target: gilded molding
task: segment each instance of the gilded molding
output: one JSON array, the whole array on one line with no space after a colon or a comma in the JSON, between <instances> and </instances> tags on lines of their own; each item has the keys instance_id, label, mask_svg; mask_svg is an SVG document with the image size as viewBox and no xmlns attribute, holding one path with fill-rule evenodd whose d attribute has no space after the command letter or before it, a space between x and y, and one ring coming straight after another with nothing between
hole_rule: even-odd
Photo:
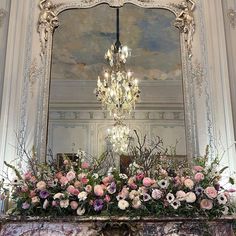
<instances>
[{"instance_id":1,"label":"gilded molding","mask_svg":"<svg viewBox=\"0 0 236 236\"><path fill-rule=\"evenodd\" d=\"M193 12L195 8L196 3L192 0L184 0L182 3L178 4L174 4L180 11L179 15L178 13L174 24L175 28L176 26L183 34L184 32L184 38L188 54L189 58L193 57L192 56L192 47L193 37L195 30L195 22Z\"/></svg>"},{"instance_id":2,"label":"gilded molding","mask_svg":"<svg viewBox=\"0 0 236 236\"><path fill-rule=\"evenodd\" d=\"M6 17L7 13L8 12L3 9L0 9L0 28L3 24L4 18Z\"/></svg>"},{"instance_id":3,"label":"gilded molding","mask_svg":"<svg viewBox=\"0 0 236 236\"><path fill-rule=\"evenodd\" d=\"M235 29L236 27L236 11L232 9L229 9L227 14L228 16L228 17L230 24L232 27L233 28Z\"/></svg>"},{"instance_id":4,"label":"gilded molding","mask_svg":"<svg viewBox=\"0 0 236 236\"><path fill-rule=\"evenodd\" d=\"M40 10L40 12L38 22L38 31L40 36L41 50L41 57L43 58L47 46L48 36L49 32L51 35L52 33L57 26L59 25L58 20L58 18L54 12L55 6L50 0L40 0L39 6Z\"/></svg>"}]
</instances>

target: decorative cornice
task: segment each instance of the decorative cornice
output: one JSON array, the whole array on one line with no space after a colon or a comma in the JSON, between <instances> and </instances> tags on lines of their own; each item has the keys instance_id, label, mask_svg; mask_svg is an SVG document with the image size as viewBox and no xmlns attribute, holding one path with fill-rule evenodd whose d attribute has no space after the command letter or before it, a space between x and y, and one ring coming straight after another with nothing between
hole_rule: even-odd
<instances>
[{"instance_id":1,"label":"decorative cornice","mask_svg":"<svg viewBox=\"0 0 236 236\"><path fill-rule=\"evenodd\" d=\"M179 4L172 4L175 6L180 10L180 12L177 16L175 21L174 26L180 29L181 33L184 33L184 37L185 43L187 50L189 58L193 57L192 56L192 48L193 36L195 32L195 22L193 12L195 8L196 3L192 0L185 0Z\"/></svg>"},{"instance_id":2,"label":"decorative cornice","mask_svg":"<svg viewBox=\"0 0 236 236\"><path fill-rule=\"evenodd\" d=\"M229 9L227 14L228 16L228 17L230 24L232 27L233 28L235 29L236 27L236 11L232 9Z\"/></svg>"},{"instance_id":3,"label":"decorative cornice","mask_svg":"<svg viewBox=\"0 0 236 236\"><path fill-rule=\"evenodd\" d=\"M3 10L5 9L0 9L0 28L3 24L3 21L7 14L7 11Z\"/></svg>"}]
</instances>

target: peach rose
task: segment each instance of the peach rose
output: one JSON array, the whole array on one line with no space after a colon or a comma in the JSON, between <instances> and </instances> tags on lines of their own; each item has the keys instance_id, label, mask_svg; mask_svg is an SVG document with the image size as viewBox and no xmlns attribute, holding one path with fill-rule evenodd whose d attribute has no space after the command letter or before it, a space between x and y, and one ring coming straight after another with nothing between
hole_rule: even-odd
<instances>
[{"instance_id":1,"label":"peach rose","mask_svg":"<svg viewBox=\"0 0 236 236\"><path fill-rule=\"evenodd\" d=\"M101 185L95 185L94 188L94 192L96 196L103 196L104 192L104 191Z\"/></svg>"},{"instance_id":2,"label":"peach rose","mask_svg":"<svg viewBox=\"0 0 236 236\"><path fill-rule=\"evenodd\" d=\"M150 179L152 178L146 177L143 179L143 185L147 187L151 186L154 182L154 180Z\"/></svg>"},{"instance_id":3,"label":"peach rose","mask_svg":"<svg viewBox=\"0 0 236 236\"><path fill-rule=\"evenodd\" d=\"M194 185L193 181L190 179L188 178L184 180L184 184L187 188L192 189Z\"/></svg>"},{"instance_id":4,"label":"peach rose","mask_svg":"<svg viewBox=\"0 0 236 236\"><path fill-rule=\"evenodd\" d=\"M59 172L58 173L57 172L55 176L58 180L59 179L64 175L60 172Z\"/></svg>"},{"instance_id":5,"label":"peach rose","mask_svg":"<svg viewBox=\"0 0 236 236\"><path fill-rule=\"evenodd\" d=\"M105 176L107 177L104 177L102 181L105 186L110 185L108 184L112 181L110 177L109 176Z\"/></svg>"},{"instance_id":6,"label":"peach rose","mask_svg":"<svg viewBox=\"0 0 236 236\"><path fill-rule=\"evenodd\" d=\"M75 201L71 201L70 204L71 209L76 210L78 207L78 203Z\"/></svg>"},{"instance_id":7,"label":"peach rose","mask_svg":"<svg viewBox=\"0 0 236 236\"><path fill-rule=\"evenodd\" d=\"M204 180L204 175L201 173L199 172L195 174L194 178L196 182L201 182L199 181Z\"/></svg>"},{"instance_id":8,"label":"peach rose","mask_svg":"<svg viewBox=\"0 0 236 236\"><path fill-rule=\"evenodd\" d=\"M68 181L67 177L63 176L60 178L60 181L61 185L65 185L69 182Z\"/></svg>"},{"instance_id":9,"label":"peach rose","mask_svg":"<svg viewBox=\"0 0 236 236\"><path fill-rule=\"evenodd\" d=\"M200 206L203 210L204 209L208 210L212 209L213 205L212 201L207 199L203 199L202 201L201 199Z\"/></svg>"},{"instance_id":10,"label":"peach rose","mask_svg":"<svg viewBox=\"0 0 236 236\"><path fill-rule=\"evenodd\" d=\"M215 188L213 187L207 187L204 191L204 192L207 196L208 197L212 199L213 199L217 197L217 192Z\"/></svg>"},{"instance_id":11,"label":"peach rose","mask_svg":"<svg viewBox=\"0 0 236 236\"><path fill-rule=\"evenodd\" d=\"M46 183L43 181L39 181L36 186L38 190L45 190L46 188Z\"/></svg>"},{"instance_id":12,"label":"peach rose","mask_svg":"<svg viewBox=\"0 0 236 236\"><path fill-rule=\"evenodd\" d=\"M77 188L81 187L81 182L79 181L75 181L74 185L75 187L76 188Z\"/></svg>"}]
</instances>

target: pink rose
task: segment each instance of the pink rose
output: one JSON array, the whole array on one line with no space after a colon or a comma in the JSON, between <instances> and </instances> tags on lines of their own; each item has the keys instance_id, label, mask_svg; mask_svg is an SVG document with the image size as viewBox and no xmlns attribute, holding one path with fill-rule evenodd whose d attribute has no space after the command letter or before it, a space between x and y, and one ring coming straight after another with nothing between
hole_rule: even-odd
<instances>
[{"instance_id":1,"label":"pink rose","mask_svg":"<svg viewBox=\"0 0 236 236\"><path fill-rule=\"evenodd\" d=\"M96 196L103 196L104 192L103 187L100 185L95 185L94 188L94 192Z\"/></svg>"},{"instance_id":2,"label":"pink rose","mask_svg":"<svg viewBox=\"0 0 236 236\"><path fill-rule=\"evenodd\" d=\"M67 177L63 176L62 176L59 181L60 181L61 185L65 185L69 182L68 181Z\"/></svg>"},{"instance_id":3,"label":"pink rose","mask_svg":"<svg viewBox=\"0 0 236 236\"><path fill-rule=\"evenodd\" d=\"M81 182L79 181L75 181L74 185L76 189L77 188L80 188L81 186Z\"/></svg>"},{"instance_id":4,"label":"pink rose","mask_svg":"<svg viewBox=\"0 0 236 236\"><path fill-rule=\"evenodd\" d=\"M201 199L200 206L203 210L204 209L208 210L212 209L213 205L212 201L207 199L203 199L202 201Z\"/></svg>"},{"instance_id":5,"label":"pink rose","mask_svg":"<svg viewBox=\"0 0 236 236\"><path fill-rule=\"evenodd\" d=\"M89 193L92 191L92 186L91 185L87 185L85 188L85 191Z\"/></svg>"},{"instance_id":6,"label":"pink rose","mask_svg":"<svg viewBox=\"0 0 236 236\"><path fill-rule=\"evenodd\" d=\"M199 172L195 174L194 178L196 182L201 182L199 181L204 180L204 175L201 173Z\"/></svg>"},{"instance_id":7,"label":"pink rose","mask_svg":"<svg viewBox=\"0 0 236 236\"><path fill-rule=\"evenodd\" d=\"M57 206L59 204L55 201L52 201L52 206Z\"/></svg>"},{"instance_id":8,"label":"pink rose","mask_svg":"<svg viewBox=\"0 0 236 236\"><path fill-rule=\"evenodd\" d=\"M32 198L36 196L36 195L35 191L31 190L29 196Z\"/></svg>"},{"instance_id":9,"label":"pink rose","mask_svg":"<svg viewBox=\"0 0 236 236\"><path fill-rule=\"evenodd\" d=\"M184 184L187 188L192 189L194 185L193 181L190 179L188 178L184 180Z\"/></svg>"},{"instance_id":10,"label":"pink rose","mask_svg":"<svg viewBox=\"0 0 236 236\"><path fill-rule=\"evenodd\" d=\"M138 180L142 180L144 177L144 173L142 172L138 174L137 173L136 178Z\"/></svg>"},{"instance_id":11,"label":"pink rose","mask_svg":"<svg viewBox=\"0 0 236 236\"><path fill-rule=\"evenodd\" d=\"M105 176L107 177L104 177L102 181L105 186L108 186L112 180L109 176Z\"/></svg>"},{"instance_id":12,"label":"pink rose","mask_svg":"<svg viewBox=\"0 0 236 236\"><path fill-rule=\"evenodd\" d=\"M119 196L124 199L128 197L129 195L129 189L125 187L124 186L122 190L119 194Z\"/></svg>"},{"instance_id":13,"label":"pink rose","mask_svg":"<svg viewBox=\"0 0 236 236\"><path fill-rule=\"evenodd\" d=\"M72 195L74 194L75 188L75 187L71 185L67 187L67 192Z\"/></svg>"},{"instance_id":14,"label":"pink rose","mask_svg":"<svg viewBox=\"0 0 236 236\"><path fill-rule=\"evenodd\" d=\"M109 203L111 199L109 195L105 195L104 201L108 203L108 201Z\"/></svg>"},{"instance_id":15,"label":"pink rose","mask_svg":"<svg viewBox=\"0 0 236 236\"><path fill-rule=\"evenodd\" d=\"M133 189L137 189L137 185L135 183L131 183L133 184L130 184L130 188Z\"/></svg>"},{"instance_id":16,"label":"pink rose","mask_svg":"<svg viewBox=\"0 0 236 236\"><path fill-rule=\"evenodd\" d=\"M81 168L84 169L88 169L89 167L89 163L85 162L84 161L81 165Z\"/></svg>"},{"instance_id":17,"label":"pink rose","mask_svg":"<svg viewBox=\"0 0 236 236\"><path fill-rule=\"evenodd\" d=\"M78 207L78 203L75 201L71 201L70 204L72 210L76 210Z\"/></svg>"},{"instance_id":18,"label":"pink rose","mask_svg":"<svg viewBox=\"0 0 236 236\"><path fill-rule=\"evenodd\" d=\"M64 165L68 165L69 161L68 160L64 160L63 164L64 162Z\"/></svg>"},{"instance_id":19,"label":"pink rose","mask_svg":"<svg viewBox=\"0 0 236 236\"><path fill-rule=\"evenodd\" d=\"M81 192L77 189L74 189L74 193L72 194L77 195Z\"/></svg>"},{"instance_id":20,"label":"pink rose","mask_svg":"<svg viewBox=\"0 0 236 236\"><path fill-rule=\"evenodd\" d=\"M207 187L204 191L204 192L207 196L208 197L212 199L217 197L217 192L215 188L213 187Z\"/></svg>"},{"instance_id":21,"label":"pink rose","mask_svg":"<svg viewBox=\"0 0 236 236\"><path fill-rule=\"evenodd\" d=\"M72 181L75 177L76 176L74 171L69 171L66 176L66 178L69 180L67 181Z\"/></svg>"},{"instance_id":22,"label":"pink rose","mask_svg":"<svg viewBox=\"0 0 236 236\"><path fill-rule=\"evenodd\" d=\"M87 184L89 181L86 177L82 177L81 181L83 184Z\"/></svg>"},{"instance_id":23,"label":"pink rose","mask_svg":"<svg viewBox=\"0 0 236 236\"><path fill-rule=\"evenodd\" d=\"M150 179L152 178L146 177L143 179L143 185L147 187L151 186L154 182L154 180Z\"/></svg>"},{"instance_id":24,"label":"pink rose","mask_svg":"<svg viewBox=\"0 0 236 236\"><path fill-rule=\"evenodd\" d=\"M193 170L197 172L201 172L204 168L201 166L195 166L194 165Z\"/></svg>"}]
</instances>

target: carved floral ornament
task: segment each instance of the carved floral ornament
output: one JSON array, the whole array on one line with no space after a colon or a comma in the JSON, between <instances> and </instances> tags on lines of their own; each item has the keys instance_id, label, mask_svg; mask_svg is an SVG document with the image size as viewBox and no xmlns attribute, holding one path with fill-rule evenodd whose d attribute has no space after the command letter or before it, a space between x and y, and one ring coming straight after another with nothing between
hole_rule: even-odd
<instances>
[{"instance_id":1,"label":"carved floral ornament","mask_svg":"<svg viewBox=\"0 0 236 236\"><path fill-rule=\"evenodd\" d=\"M7 13L4 9L0 9L0 28L2 26L3 22L4 19L7 14Z\"/></svg>"},{"instance_id":2,"label":"carved floral ornament","mask_svg":"<svg viewBox=\"0 0 236 236\"><path fill-rule=\"evenodd\" d=\"M180 30L180 32L184 34L184 39L189 58L193 57L192 56L192 47L193 37L195 30L195 22L193 13L196 3L192 0L185 0L178 4L170 4L177 9L177 13L176 18L174 25L176 27ZM43 60L43 56L44 57L47 45L48 38L48 34L53 32L53 31L59 24L57 15L55 9L58 7L49 0L40 0L39 5L40 11L38 23L38 31L40 36L41 52L41 56ZM116 0L118 1L113 1L110 5L118 7L124 5L124 0ZM137 0L143 2L145 0ZM92 2L92 0L85 0L88 1ZM151 2L149 0L144 2Z\"/></svg>"},{"instance_id":3,"label":"carved floral ornament","mask_svg":"<svg viewBox=\"0 0 236 236\"><path fill-rule=\"evenodd\" d=\"M232 9L229 9L228 11L228 15L227 13L229 20L229 21L231 25L235 30L236 26L236 11Z\"/></svg>"}]
</instances>

